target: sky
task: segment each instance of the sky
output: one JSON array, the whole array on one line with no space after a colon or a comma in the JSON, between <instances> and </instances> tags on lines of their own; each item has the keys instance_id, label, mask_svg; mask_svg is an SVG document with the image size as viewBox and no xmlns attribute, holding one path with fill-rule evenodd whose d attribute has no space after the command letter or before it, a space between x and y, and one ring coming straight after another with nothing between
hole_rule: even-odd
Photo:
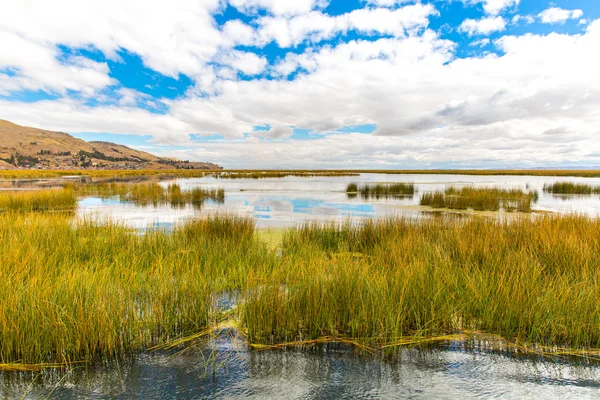
<instances>
[{"instance_id":1,"label":"sky","mask_svg":"<svg viewBox=\"0 0 600 400\"><path fill-rule=\"evenodd\" d=\"M160 155L196 161L213 161L227 168L325 168L423 169L432 168L600 168L600 0L181 0L169 2L154 0L0 0L0 118L24 125L67 132L85 140L113 141Z\"/></svg>"}]
</instances>

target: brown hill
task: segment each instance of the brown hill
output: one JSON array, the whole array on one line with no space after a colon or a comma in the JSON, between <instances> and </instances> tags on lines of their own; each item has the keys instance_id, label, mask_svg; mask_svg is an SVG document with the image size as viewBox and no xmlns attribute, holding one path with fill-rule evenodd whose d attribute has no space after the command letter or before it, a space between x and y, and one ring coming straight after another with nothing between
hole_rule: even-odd
<instances>
[{"instance_id":1,"label":"brown hill","mask_svg":"<svg viewBox=\"0 0 600 400\"><path fill-rule=\"evenodd\" d=\"M149 153L113 143L97 141L89 142L76 138L66 133L50 131L18 125L5 120L0 120L0 169L20 169L27 168L50 169L222 169L218 165L210 163L191 162L159 157Z\"/></svg>"}]
</instances>

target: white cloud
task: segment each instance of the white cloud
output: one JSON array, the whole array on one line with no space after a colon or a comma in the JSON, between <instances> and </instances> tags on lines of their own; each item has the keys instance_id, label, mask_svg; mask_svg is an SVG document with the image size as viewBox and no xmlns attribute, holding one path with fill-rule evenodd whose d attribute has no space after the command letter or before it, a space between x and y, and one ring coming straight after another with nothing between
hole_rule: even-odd
<instances>
[{"instance_id":1,"label":"white cloud","mask_svg":"<svg viewBox=\"0 0 600 400\"><path fill-rule=\"evenodd\" d=\"M264 9L275 15L288 15L305 14L316 8L322 8L328 4L328 0L229 0L230 4L242 12L250 14L255 14L260 9Z\"/></svg>"},{"instance_id":2,"label":"white cloud","mask_svg":"<svg viewBox=\"0 0 600 400\"><path fill-rule=\"evenodd\" d=\"M482 39L476 40L470 43L469 46L476 47L483 47L489 44L490 43L490 39L488 38L484 38Z\"/></svg>"},{"instance_id":3,"label":"white cloud","mask_svg":"<svg viewBox=\"0 0 600 400\"><path fill-rule=\"evenodd\" d=\"M268 61L264 57L260 57L254 53L234 50L227 53L219 58L220 63L230 66L235 69L242 72L247 75L257 75L264 71Z\"/></svg>"},{"instance_id":4,"label":"white cloud","mask_svg":"<svg viewBox=\"0 0 600 400\"><path fill-rule=\"evenodd\" d=\"M516 14L511 20L512 24L515 25L522 21L526 24L531 24L535 22L535 20L534 16L530 15L522 15Z\"/></svg>"},{"instance_id":5,"label":"white cloud","mask_svg":"<svg viewBox=\"0 0 600 400\"><path fill-rule=\"evenodd\" d=\"M474 3L483 3L483 8L486 13L492 15L497 15L507 8L513 7L517 7L521 0L470 0Z\"/></svg>"},{"instance_id":6,"label":"white cloud","mask_svg":"<svg viewBox=\"0 0 600 400\"><path fill-rule=\"evenodd\" d=\"M459 32L463 32L468 34L469 36L478 35L476 34L488 35L493 32L504 31L506 24L505 18L499 17L486 17L479 20L469 19L464 20L458 28Z\"/></svg>"},{"instance_id":7,"label":"white cloud","mask_svg":"<svg viewBox=\"0 0 600 400\"><path fill-rule=\"evenodd\" d=\"M591 22L581 35L564 34L505 36L493 41L503 54L458 58L455 53L457 44L426 28L433 9L419 3L397 9L366 9L333 18L314 9L307 14L266 17L283 25L261 36L261 16L251 25L230 21L220 32L208 10L220 5L216 2L177 2L181 9L164 11L167 28L155 17L156 10L148 10L152 23L133 24L140 17L103 12L98 3L72 3L77 10L53 24L41 19L30 24L16 11L14 24L4 13L0 16L0 31L8 40L0 40L1 62L18 75L0 74L0 87L4 92L26 87L63 92L67 89L96 94L114 93L106 65L79 57L59 59L56 44L65 42L72 46L95 46L111 56L121 47L143 55L144 62L166 73L188 72L196 85L177 100L162 100L163 114L154 114L138 107L149 98L129 89L118 89L111 105L92 107L68 97L31 103L0 99L0 117L17 123L70 132L104 132L152 135L156 145L183 145L188 149L171 154L192 159L219 161L230 167L342 167L411 167L447 164L458 166L522 165L523 161L538 165L572 162L600 165L600 81L596 79L600 64L596 51L600 46L600 20ZM275 40L289 46L307 39L316 41L349 30L388 32L391 37L331 43L322 47L310 46L300 54L289 52L270 67L260 55L231 49L235 43L257 43ZM347 125L377 124L374 135L331 133L310 141L291 140L292 127L328 133ZM491 16L489 26L476 20L463 31L472 35L504 29L504 18ZM189 133L224 135L228 140L206 143L190 142ZM237 81L237 70L251 75L263 70L272 76ZM253 132L257 125L274 127L269 132ZM293 80L279 78L297 72ZM89 10L98 14L96 18L86 17ZM317 19L302 21L306 16L324 17ZM87 11L79 18L74 18L84 7ZM488 38L471 42L484 45ZM122 12L126 6L113 3Z\"/></svg>"},{"instance_id":8,"label":"white cloud","mask_svg":"<svg viewBox=\"0 0 600 400\"><path fill-rule=\"evenodd\" d=\"M374 33L397 36L403 36L410 32L425 28L429 23L429 17L438 13L432 5L418 3L393 10L385 8L365 9L360 9L336 16L332 16L316 11L290 18L282 17L266 17L258 19L258 28L256 44L262 46L274 40L282 48L295 46L307 39L313 42L318 42L329 38L338 33L354 30L368 34Z\"/></svg>"},{"instance_id":9,"label":"white cloud","mask_svg":"<svg viewBox=\"0 0 600 400\"><path fill-rule=\"evenodd\" d=\"M414 1L412 0L366 0L366 4L373 5L379 7L393 7L399 5L400 5Z\"/></svg>"},{"instance_id":10,"label":"white cloud","mask_svg":"<svg viewBox=\"0 0 600 400\"><path fill-rule=\"evenodd\" d=\"M575 19L580 18L583 14L582 10L578 9L572 10L568 10L556 7L548 8L537 15L543 23L552 23L550 24L559 23L563 23L569 19Z\"/></svg>"}]
</instances>

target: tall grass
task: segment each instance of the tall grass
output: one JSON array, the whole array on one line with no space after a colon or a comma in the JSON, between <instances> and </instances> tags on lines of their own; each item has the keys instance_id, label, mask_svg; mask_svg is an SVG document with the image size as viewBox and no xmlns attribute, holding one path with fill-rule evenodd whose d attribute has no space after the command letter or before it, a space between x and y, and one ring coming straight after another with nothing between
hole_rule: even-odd
<instances>
[{"instance_id":1,"label":"tall grass","mask_svg":"<svg viewBox=\"0 0 600 400\"><path fill-rule=\"evenodd\" d=\"M531 212L531 206L538 198L537 192L531 191L526 192L516 189L483 188L467 187L448 187L444 191L440 191L425 193L421 194L420 204L426 206L430 206L434 208L443 208L464 210L469 209L480 211L497 211L501 209L508 211Z\"/></svg>"},{"instance_id":2,"label":"tall grass","mask_svg":"<svg viewBox=\"0 0 600 400\"><path fill-rule=\"evenodd\" d=\"M200 207L208 200L223 203L225 198L225 192L223 188L215 189L192 188L191 190L182 190L178 184L173 184L166 186L161 185L157 183L136 183L107 182L95 184L66 184L65 187L73 189L78 195L97 196L104 198L118 197L121 202L130 202L141 205L147 205L170 204L174 206L182 206L188 204Z\"/></svg>"},{"instance_id":3,"label":"tall grass","mask_svg":"<svg viewBox=\"0 0 600 400\"><path fill-rule=\"evenodd\" d=\"M546 192L556 194L600 194L600 186L594 186L586 184L581 183L567 182L556 182L551 184L545 184L543 190Z\"/></svg>"},{"instance_id":4,"label":"tall grass","mask_svg":"<svg viewBox=\"0 0 600 400\"><path fill-rule=\"evenodd\" d=\"M347 185L346 192L348 196L352 198L359 194L364 199L368 199L373 198L377 199L391 197L401 197L414 195L415 191L414 184L410 183L367 183L360 185L352 182Z\"/></svg>"},{"instance_id":5,"label":"tall grass","mask_svg":"<svg viewBox=\"0 0 600 400\"><path fill-rule=\"evenodd\" d=\"M505 222L487 219L409 221L395 218L367 222L362 225L306 225L286 231L280 248L273 248L257 239L252 220L219 215L181 225L169 232L157 230L141 234L114 223L75 222L63 214L3 213L0 218L0 363L45 363L111 359L205 331L222 317L216 301L225 290L238 294L239 306L232 314L244 326L249 343L278 343L327 337L343 338L375 346L392 346L407 337L441 335L480 330L520 343L581 349L600 348L600 220L574 216L543 217Z\"/></svg>"},{"instance_id":6,"label":"tall grass","mask_svg":"<svg viewBox=\"0 0 600 400\"><path fill-rule=\"evenodd\" d=\"M310 225L288 231L283 241L283 267L274 269L270 278L250 279L242 316L251 342L274 343L313 339L326 336L347 338L372 345L393 345L407 336L443 335L470 330L480 330L522 343L579 348L600 348L600 241L600 221L573 216L555 218L549 217L505 223L482 219L448 222L433 220L414 222L398 219L369 222L362 226L326 226Z\"/></svg>"},{"instance_id":7,"label":"tall grass","mask_svg":"<svg viewBox=\"0 0 600 400\"><path fill-rule=\"evenodd\" d=\"M253 222L247 219L229 216L216 216L177 227L172 232L152 231L140 235L116 224L99 225L88 222L75 222L63 216L50 215L2 214L0 218L0 339L0 364L13 362L32 363L63 362L115 358L201 330L219 316L215 306L215 297L224 290L243 287L251 266L255 274L263 274L262 268L272 268L273 258L255 238Z\"/></svg>"},{"instance_id":8,"label":"tall grass","mask_svg":"<svg viewBox=\"0 0 600 400\"><path fill-rule=\"evenodd\" d=\"M0 212L27 212L50 211L71 211L75 209L77 205L77 199L73 190L48 190L20 192L0 192Z\"/></svg>"}]
</instances>

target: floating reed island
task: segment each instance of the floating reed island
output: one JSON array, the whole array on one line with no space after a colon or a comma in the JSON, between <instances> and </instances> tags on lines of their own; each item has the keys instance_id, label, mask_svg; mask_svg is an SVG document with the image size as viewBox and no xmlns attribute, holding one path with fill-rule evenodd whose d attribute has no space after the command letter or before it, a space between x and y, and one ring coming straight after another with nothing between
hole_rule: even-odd
<instances>
[{"instance_id":1,"label":"floating reed island","mask_svg":"<svg viewBox=\"0 0 600 400\"><path fill-rule=\"evenodd\" d=\"M449 187L442 191L431 192L422 194L420 200L420 205L436 208L442 208L462 210L472 209L478 211L497 211L502 210L510 212L518 211L527 213L531 212L531 207L538 199L538 193L534 191L524 191L517 189L480 188L470 187Z\"/></svg>"},{"instance_id":2,"label":"floating reed island","mask_svg":"<svg viewBox=\"0 0 600 400\"><path fill-rule=\"evenodd\" d=\"M153 205L168 204L179 207L189 204L199 208L208 200L219 203L223 203L225 199L225 191L221 188L215 189L193 188L189 190L183 190L178 184L162 185L155 183L135 183L108 182L102 183L77 184L69 183L64 185L66 190L70 190L81 196L98 196L104 199L117 197L122 202L129 202L140 205Z\"/></svg>"},{"instance_id":3,"label":"floating reed island","mask_svg":"<svg viewBox=\"0 0 600 400\"><path fill-rule=\"evenodd\" d=\"M414 184L410 183L371 183L359 184L351 182L347 185L346 192L349 198L353 198L359 196L366 200L372 198L376 199L412 196L415 192Z\"/></svg>"},{"instance_id":4,"label":"floating reed island","mask_svg":"<svg viewBox=\"0 0 600 400\"><path fill-rule=\"evenodd\" d=\"M461 220L426 219L415 221L396 218L368 221L361 225L304 225L287 230L278 249L266 245L256 233L253 220L225 215L215 215L176 226L173 230L134 231L116 223L79 221L60 213L0 213L0 369L33 369L45 366L117 359L155 347L179 345L210 335L214 328L229 320L255 348L318 341L339 341L390 351L397 346L446 339L475 331L504 338L513 347L546 354L600 354L600 220L576 216L540 216L510 222L476 218ZM225 293L235 296L237 308L224 312L216 300Z\"/></svg>"},{"instance_id":5,"label":"floating reed island","mask_svg":"<svg viewBox=\"0 0 600 400\"><path fill-rule=\"evenodd\" d=\"M582 183L566 182L557 182L550 184L545 184L543 190L548 193L557 194L578 194L583 195L600 194L600 186L594 186L587 184Z\"/></svg>"}]
</instances>

